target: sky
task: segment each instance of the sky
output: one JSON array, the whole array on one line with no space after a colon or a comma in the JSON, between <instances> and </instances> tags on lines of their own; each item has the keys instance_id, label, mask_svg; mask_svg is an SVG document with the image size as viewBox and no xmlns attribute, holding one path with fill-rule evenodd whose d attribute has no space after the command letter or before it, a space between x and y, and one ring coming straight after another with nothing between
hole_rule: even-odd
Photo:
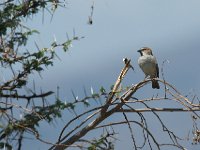
<instances>
[{"instance_id":1,"label":"sky","mask_svg":"<svg viewBox=\"0 0 200 150\"><path fill-rule=\"evenodd\" d=\"M91 87L96 91L102 86L108 89L115 81L123 65L122 59L125 57L130 58L135 71L130 71L124 80L123 85L131 85L144 79L144 75L138 66L137 61L139 54L137 50L142 47L147 46L153 49L153 53L157 58L160 68L163 61L168 60L164 67L165 77L166 80L176 86L177 89L186 95L191 91L199 95L200 72L199 65L200 61L199 57L200 53L200 8L200 0L170 0L166 1L154 0L89 0L70 0L66 2L66 8L61 8L56 11L51 22L51 17L46 10L44 14L44 21L42 21L42 13L30 20L26 23L30 28L34 28L40 31L40 35L35 36L33 40L41 47L49 47L54 38L61 43L67 39L67 35L72 38L75 30L75 35L80 37L84 36L84 38L73 42L71 47L67 53L63 53L60 49L57 53L61 60L55 60L54 66L47 69L42 75L42 79L36 75L35 79L37 87L42 87L43 89L56 90L56 86L60 86L60 95L64 98L68 99L72 98L71 90L81 97L83 94L83 87L90 91ZM190 124L186 122L184 115L178 114L175 115L163 113L163 117L166 122L172 122L177 119L178 121L171 126L175 129L180 129L180 126L184 129L177 132L185 131L186 136ZM123 148L128 150L133 148L129 140L123 140L129 138L127 126L117 130L121 131L119 138L121 140L116 143L116 150L119 150ZM162 93L162 90L152 90L149 84L144 90L145 94L150 97L158 93ZM64 120L54 132L50 133L42 127L42 132L48 137L55 136L65 122ZM88 25L87 22L91 12L91 5L94 3L93 25ZM36 145L38 149L48 148L48 146L43 146L41 143ZM191 149L195 150L200 148L197 146L186 145ZM35 49L34 44L29 43L31 49ZM144 94L141 92L136 96L140 97ZM29 148L30 140L25 146ZM153 126L158 126L151 122L149 123ZM50 127L52 131L56 127Z\"/></svg>"}]
</instances>

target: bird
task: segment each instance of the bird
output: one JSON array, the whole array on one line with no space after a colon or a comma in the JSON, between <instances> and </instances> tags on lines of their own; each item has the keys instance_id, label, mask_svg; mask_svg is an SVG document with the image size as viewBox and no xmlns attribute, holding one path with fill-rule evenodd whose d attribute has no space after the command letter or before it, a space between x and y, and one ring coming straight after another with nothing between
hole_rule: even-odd
<instances>
[{"instance_id":1,"label":"bird","mask_svg":"<svg viewBox=\"0 0 200 150\"><path fill-rule=\"evenodd\" d=\"M160 89L160 87L158 81L153 78L159 78L159 69L157 61L155 55L154 57L151 49L152 48L147 47L143 47L141 48L136 52L139 52L141 56L139 57L138 62L139 65L141 69L144 73L145 74L145 78L150 77L151 80L152 78L152 88L155 89Z\"/></svg>"}]
</instances>

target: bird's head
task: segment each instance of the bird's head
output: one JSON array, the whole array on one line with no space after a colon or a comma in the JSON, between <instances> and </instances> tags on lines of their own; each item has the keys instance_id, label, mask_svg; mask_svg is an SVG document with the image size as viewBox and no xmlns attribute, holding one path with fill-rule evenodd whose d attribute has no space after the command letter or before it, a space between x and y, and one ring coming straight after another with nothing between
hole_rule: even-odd
<instances>
[{"instance_id":1,"label":"bird's head","mask_svg":"<svg viewBox=\"0 0 200 150\"><path fill-rule=\"evenodd\" d=\"M153 55L152 52L152 50L148 47L144 47L140 48L137 52L138 52L142 55L140 56L147 55Z\"/></svg>"}]
</instances>

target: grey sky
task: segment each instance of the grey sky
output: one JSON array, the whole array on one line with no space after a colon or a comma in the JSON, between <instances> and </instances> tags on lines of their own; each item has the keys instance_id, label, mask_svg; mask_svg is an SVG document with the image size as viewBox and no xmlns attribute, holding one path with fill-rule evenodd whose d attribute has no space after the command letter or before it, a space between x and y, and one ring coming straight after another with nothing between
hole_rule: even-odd
<instances>
[{"instance_id":1,"label":"grey sky","mask_svg":"<svg viewBox=\"0 0 200 150\"><path fill-rule=\"evenodd\" d=\"M136 72L134 76L140 75L138 79L141 79L142 73L137 66L137 59L139 55L136 50L143 46L150 46L154 51L154 53L157 57L160 65L166 58L171 62L166 65L167 74L175 84L183 83L182 80L177 80L177 77L183 79L192 76L192 80L185 80L186 84L190 84L185 88L197 88L199 81L199 69L187 71L189 70L191 65L198 65L199 60L196 54L200 53L198 49L200 45L199 41L200 33L199 9L200 1L170 1L166 2L154 1L150 2L144 1L135 1L131 0L121 1L95 1L95 6L93 19L94 23L92 26L87 25L87 20L90 13L90 7L93 1L83 1L79 0L77 1L69 2L68 9L60 9L55 15L51 24L46 17L43 25L41 21L41 17L37 17L37 25L41 31L41 35L37 41L41 47L48 45L55 35L58 41L65 41L67 32L72 38L73 34L73 28L75 29L77 36L85 36L85 38L74 42L73 46L66 55L61 52L57 52L63 61L57 61L55 67L51 68L47 72L48 76L44 75L45 77L43 82L51 80L53 85L58 83L64 86L67 84L76 87L85 84L88 86L102 83L108 86L113 83L114 79L122 66L122 58L127 57L131 58L133 64L136 68ZM185 61L187 57L189 61ZM59 74L54 75L55 72Z\"/></svg>"},{"instance_id":2,"label":"grey sky","mask_svg":"<svg viewBox=\"0 0 200 150\"><path fill-rule=\"evenodd\" d=\"M132 59L132 63L135 67L135 72L130 72L125 80L125 85L129 85L136 83L145 77L137 65L137 61L139 54L135 51L143 46L147 46L151 47L158 60L160 67L163 61L167 59L170 63L165 65L165 78L174 85L182 92L188 93L193 88L197 93L200 91L199 86L200 81L199 77L200 73L199 65L200 61L199 57L200 53L200 0L169 0L165 1L157 0L104 0L94 1L94 8L93 25L88 25L87 21L90 14L90 8L93 2L92 0L88 1L82 0L74 0L68 2L67 9L59 9L54 16L52 22L50 22L50 17L46 11L44 23L42 23L42 14L28 23L30 27L38 29L41 33L35 40L40 47L48 47L55 36L58 42L62 42L66 40L66 33L72 38L74 28L77 36L83 36L86 38L73 42L73 46L68 53L57 52L62 61L56 60L54 67L48 69L43 75L43 79L38 79L41 84L45 87L56 89L56 85L61 86L61 95L66 98L70 93L70 89L74 89L79 95L84 85L89 90L92 85L95 90L102 86L108 88L113 84L116 79L119 72L123 65L122 58L127 57ZM146 90L150 97L159 91L149 90L150 85ZM122 145L118 144L118 149L122 149ZM131 148L130 144L127 144L127 149Z\"/></svg>"}]
</instances>

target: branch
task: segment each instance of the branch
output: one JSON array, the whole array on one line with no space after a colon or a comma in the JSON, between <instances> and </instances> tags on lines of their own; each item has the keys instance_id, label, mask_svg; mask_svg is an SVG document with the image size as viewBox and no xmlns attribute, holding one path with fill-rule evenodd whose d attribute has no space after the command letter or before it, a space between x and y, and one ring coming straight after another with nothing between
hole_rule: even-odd
<instances>
[{"instance_id":1,"label":"branch","mask_svg":"<svg viewBox=\"0 0 200 150\"><path fill-rule=\"evenodd\" d=\"M162 125L163 131L168 133L168 135L173 143L172 145L178 148L182 148L182 147L178 142L179 138L171 131L167 129L167 128L164 124L161 119L156 112L192 112L195 114L196 111L200 111L199 104L194 104L190 102L187 98L183 96L170 84L165 81L158 79L157 78L153 79L158 81L165 85L165 91L170 94L173 98L167 98L165 94L165 96L160 98L156 98L146 99L146 101L161 100L161 99L166 100L172 100L177 101L185 108L149 108L145 102L145 100L137 100L130 102L129 101L137 91L147 84L147 83L152 82L152 79L146 79L136 84L132 85L129 89L124 92L124 90L119 91L119 87L129 68L131 68L130 61L131 60L126 60L125 65L119 75L116 81L112 90L108 95L106 98L106 100L105 104L94 113L94 115L99 115L84 127L82 129L81 126L94 116L93 115L93 114L91 115L87 118L79 125L75 127L68 133L61 139L62 134L63 134L65 129L74 121L78 119L78 117L75 118L69 121L63 129L56 144L49 149L52 150L63 150L69 147L73 144L78 141L89 132L94 129L96 129L99 124L106 119L116 112L135 112L139 114L139 113L146 112L151 112L155 115ZM148 141L150 148L151 146L149 138L150 137L159 149L161 145L159 145L150 132L147 127L147 125L145 122L145 128L143 122L146 119L142 119L142 123L134 122L143 128L143 131L146 131L147 137L146 137ZM125 109L122 111L122 106L126 105L126 103L135 103L138 102L143 103L146 107L147 108L137 109ZM72 136L68 138L68 137L71 133L77 131L77 132L72 135ZM176 94L170 93L169 89L170 89ZM126 123L129 123L128 119L126 119ZM79 116L83 116L82 114ZM130 128L130 123L129 126Z\"/></svg>"},{"instance_id":2,"label":"branch","mask_svg":"<svg viewBox=\"0 0 200 150\"><path fill-rule=\"evenodd\" d=\"M120 84L130 67L131 67L130 62L132 60L127 60L126 58L125 65L119 75L117 81L116 81L114 86L112 92L110 92L106 101L106 102L100 112L100 115L90 123L79 131L80 132L75 133L73 136L66 140L64 138L60 141L63 142L62 144L58 146L56 145L54 149L54 146L49 149L52 150L50 149L58 150L63 150L65 149L85 135L91 130L93 129L104 120L115 112L115 110L116 109L121 108L122 104L123 103L118 104L115 108L115 109L109 110L111 111L106 112L108 109L110 105L113 101L114 96L118 89ZM55 143L58 144L60 143Z\"/></svg>"},{"instance_id":3,"label":"branch","mask_svg":"<svg viewBox=\"0 0 200 150\"><path fill-rule=\"evenodd\" d=\"M189 110L185 108L144 108L140 109L133 109L135 110L130 109L126 109L120 110L122 109L115 111L118 112L153 112L151 111L160 112L189 112L200 111L200 108L194 108Z\"/></svg>"},{"instance_id":4,"label":"branch","mask_svg":"<svg viewBox=\"0 0 200 150\"><path fill-rule=\"evenodd\" d=\"M25 95L11 94L5 94L1 93L0 96L0 97L9 98L25 99L29 100L33 98L43 98L48 96L54 93L55 92L50 91L48 92L39 94L35 94L35 93L29 96Z\"/></svg>"},{"instance_id":5,"label":"branch","mask_svg":"<svg viewBox=\"0 0 200 150\"><path fill-rule=\"evenodd\" d=\"M114 97L118 90L119 86L127 72L128 72L129 68L133 68L131 64L130 63L131 60L129 60L126 58L124 59L125 65L123 69L122 69L116 81L112 90L112 92L110 92L107 99L104 107L101 111L101 115L105 113L107 110L110 104L111 104Z\"/></svg>"}]
</instances>

